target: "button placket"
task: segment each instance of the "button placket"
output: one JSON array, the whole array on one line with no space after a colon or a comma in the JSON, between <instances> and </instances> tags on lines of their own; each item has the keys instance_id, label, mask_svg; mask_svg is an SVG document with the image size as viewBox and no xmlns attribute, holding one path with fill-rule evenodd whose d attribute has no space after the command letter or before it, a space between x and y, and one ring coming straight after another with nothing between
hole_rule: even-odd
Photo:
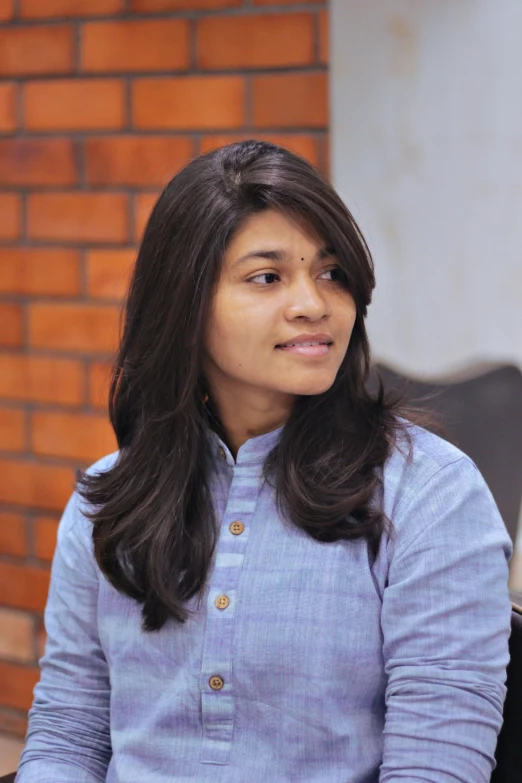
<instances>
[{"instance_id":1,"label":"button placket","mask_svg":"<svg viewBox=\"0 0 522 783\"><path fill-rule=\"evenodd\" d=\"M233 644L234 640L236 594L249 538L250 527L261 485L259 469L248 466L235 466L225 511L223 517L209 592L201 677L200 679L203 727L203 740L200 760L205 763L227 763L230 755L234 721L234 698L235 692L232 671Z\"/></svg>"}]
</instances>

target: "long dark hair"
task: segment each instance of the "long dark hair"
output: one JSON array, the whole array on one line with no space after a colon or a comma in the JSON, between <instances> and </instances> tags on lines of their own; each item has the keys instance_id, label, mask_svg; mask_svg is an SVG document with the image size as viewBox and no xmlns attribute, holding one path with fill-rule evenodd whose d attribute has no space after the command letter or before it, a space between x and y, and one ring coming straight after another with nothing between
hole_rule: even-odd
<instances>
[{"instance_id":1,"label":"long dark hair","mask_svg":"<svg viewBox=\"0 0 522 783\"><path fill-rule=\"evenodd\" d=\"M333 248L356 305L356 321L347 353L331 388L321 395L298 397L278 443L265 462L265 474L275 488L277 504L284 518L321 542L364 537L374 558L381 535L389 524L376 501L383 465L401 428L396 402L387 399L381 386L374 396L367 391L370 353L364 321L375 283L371 254L352 216L327 180L306 161L284 149L268 143L249 141L226 146L193 160L169 182L152 211L140 247L126 302L123 334L112 377L109 412L120 450L115 465L105 472L82 475L78 490L90 506L95 557L102 572L117 590L143 604L143 630L159 630L170 617L182 623L189 614L184 602L203 590L216 541L216 522L213 515L208 475L208 413L203 401L205 382L201 374L202 340L213 292L228 243L249 215L267 209L277 209L305 220Z\"/></svg>"}]
</instances>

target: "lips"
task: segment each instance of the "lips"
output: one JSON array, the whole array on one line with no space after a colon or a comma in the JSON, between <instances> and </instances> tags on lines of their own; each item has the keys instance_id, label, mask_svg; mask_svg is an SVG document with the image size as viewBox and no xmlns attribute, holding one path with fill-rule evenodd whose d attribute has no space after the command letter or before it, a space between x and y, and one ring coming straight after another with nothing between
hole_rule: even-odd
<instances>
[{"instance_id":1,"label":"lips","mask_svg":"<svg viewBox=\"0 0 522 783\"><path fill-rule=\"evenodd\" d=\"M319 360L329 355L333 341L330 335L325 333L319 333L317 334L304 334L298 335L276 346L279 351L299 357Z\"/></svg>"},{"instance_id":2,"label":"lips","mask_svg":"<svg viewBox=\"0 0 522 783\"><path fill-rule=\"evenodd\" d=\"M276 347L278 351L285 353L303 357L326 357L330 352L332 344L333 343L317 342L306 343L284 344Z\"/></svg>"},{"instance_id":3,"label":"lips","mask_svg":"<svg viewBox=\"0 0 522 783\"><path fill-rule=\"evenodd\" d=\"M312 342L290 342L279 345L276 347L292 347L299 346L303 347L307 346L328 345L332 343L324 341L325 342L314 341Z\"/></svg>"},{"instance_id":4,"label":"lips","mask_svg":"<svg viewBox=\"0 0 522 783\"><path fill-rule=\"evenodd\" d=\"M326 334L319 334L315 335L307 334L301 334L275 346L278 348L284 348L296 346L308 346L327 345L331 345L333 341L330 335Z\"/></svg>"}]
</instances>

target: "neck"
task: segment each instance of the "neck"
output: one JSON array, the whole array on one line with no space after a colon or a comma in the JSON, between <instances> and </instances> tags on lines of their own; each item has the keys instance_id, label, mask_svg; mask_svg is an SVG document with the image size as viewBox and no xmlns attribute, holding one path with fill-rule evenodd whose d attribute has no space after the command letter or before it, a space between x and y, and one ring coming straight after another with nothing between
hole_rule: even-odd
<instances>
[{"instance_id":1,"label":"neck","mask_svg":"<svg viewBox=\"0 0 522 783\"><path fill-rule=\"evenodd\" d=\"M227 445L235 459L240 448L247 440L272 431L285 424L291 412L295 397L288 395L255 391L248 392L244 390L236 392L222 389L210 389L209 393L210 397L207 406L217 432Z\"/></svg>"}]
</instances>

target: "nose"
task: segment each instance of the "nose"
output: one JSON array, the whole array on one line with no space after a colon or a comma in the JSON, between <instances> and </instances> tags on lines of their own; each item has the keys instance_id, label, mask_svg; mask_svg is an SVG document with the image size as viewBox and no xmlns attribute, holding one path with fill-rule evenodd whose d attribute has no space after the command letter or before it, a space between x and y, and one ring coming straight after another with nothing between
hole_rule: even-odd
<instances>
[{"instance_id":1,"label":"nose","mask_svg":"<svg viewBox=\"0 0 522 783\"><path fill-rule=\"evenodd\" d=\"M312 321L320 320L326 316L330 315L330 307L326 298L320 290L315 281L307 274L303 274L298 277L288 289L288 301L286 309L286 316L288 320L293 320L297 318L305 318Z\"/></svg>"}]
</instances>

